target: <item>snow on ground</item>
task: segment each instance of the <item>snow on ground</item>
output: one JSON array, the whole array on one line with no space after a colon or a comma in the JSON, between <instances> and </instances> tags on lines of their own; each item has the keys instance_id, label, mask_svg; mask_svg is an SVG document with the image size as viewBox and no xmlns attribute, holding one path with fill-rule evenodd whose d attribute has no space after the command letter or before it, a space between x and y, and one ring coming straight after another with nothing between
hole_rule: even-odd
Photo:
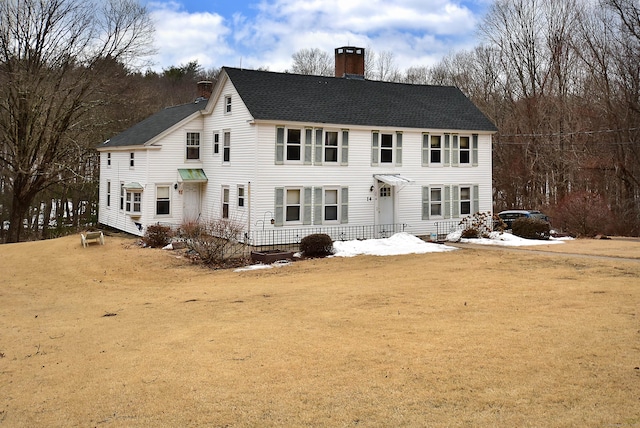
<instances>
[{"instance_id":1,"label":"snow on ground","mask_svg":"<svg viewBox=\"0 0 640 428\"><path fill-rule=\"evenodd\" d=\"M351 257L359 255L366 255L383 256L440 252L457 250L456 247L433 243L424 241L408 233L403 232L395 234L388 238L363 240L343 241L334 241L334 257ZM548 240L531 240L518 237L508 233L492 232L489 238L467 239L461 238L461 231L448 234L446 241L487 245L520 246L559 244L570 238L552 238ZM258 264L236 269L236 272L286 266L290 262L277 262L271 265Z\"/></svg>"},{"instance_id":2,"label":"snow on ground","mask_svg":"<svg viewBox=\"0 0 640 428\"><path fill-rule=\"evenodd\" d=\"M470 243L474 244L487 245L514 246L529 246L555 244L563 243L563 241L573 239L571 238L551 238L548 240L534 240L522 238L509 233L491 232L488 238L479 238L471 239L461 238L462 231L456 231L447 235L446 241L453 242Z\"/></svg>"},{"instance_id":3,"label":"snow on ground","mask_svg":"<svg viewBox=\"0 0 640 428\"><path fill-rule=\"evenodd\" d=\"M380 239L359 240L347 241L338 241L334 242L334 257L351 257L359 255L369 255L382 256L412 254L418 254L434 252L440 252L457 250L453 247L439 244L426 242L408 233L397 233L388 238Z\"/></svg>"}]
</instances>

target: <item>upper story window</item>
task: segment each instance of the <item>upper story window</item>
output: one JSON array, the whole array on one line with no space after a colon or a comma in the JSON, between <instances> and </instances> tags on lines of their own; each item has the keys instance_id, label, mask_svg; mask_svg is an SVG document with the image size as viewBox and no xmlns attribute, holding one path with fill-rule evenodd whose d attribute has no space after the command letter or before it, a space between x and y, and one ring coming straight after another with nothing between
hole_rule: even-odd
<instances>
[{"instance_id":1,"label":"upper story window","mask_svg":"<svg viewBox=\"0 0 640 428\"><path fill-rule=\"evenodd\" d=\"M459 136L459 158L460 164L470 164L471 155L470 136Z\"/></svg>"},{"instance_id":2,"label":"upper story window","mask_svg":"<svg viewBox=\"0 0 640 428\"><path fill-rule=\"evenodd\" d=\"M332 131L325 132L324 147L324 162L338 162L338 132Z\"/></svg>"},{"instance_id":3,"label":"upper story window","mask_svg":"<svg viewBox=\"0 0 640 428\"><path fill-rule=\"evenodd\" d=\"M219 132L214 132L213 137L213 154L218 154L219 152L219 139L220 135Z\"/></svg>"},{"instance_id":4,"label":"upper story window","mask_svg":"<svg viewBox=\"0 0 640 428\"><path fill-rule=\"evenodd\" d=\"M442 160L442 137L439 135L431 135L429 143L429 163L434 164L441 164Z\"/></svg>"},{"instance_id":5,"label":"upper story window","mask_svg":"<svg viewBox=\"0 0 640 428\"><path fill-rule=\"evenodd\" d=\"M291 161L301 161L301 129L287 129L286 136L285 147L286 145L286 160Z\"/></svg>"},{"instance_id":6,"label":"upper story window","mask_svg":"<svg viewBox=\"0 0 640 428\"><path fill-rule=\"evenodd\" d=\"M107 154L107 167L110 167L111 165L111 154L109 151Z\"/></svg>"},{"instance_id":7,"label":"upper story window","mask_svg":"<svg viewBox=\"0 0 640 428\"><path fill-rule=\"evenodd\" d=\"M111 203L111 181L107 180L106 183L106 195L107 193L106 206L109 207L110 207Z\"/></svg>"},{"instance_id":8,"label":"upper story window","mask_svg":"<svg viewBox=\"0 0 640 428\"><path fill-rule=\"evenodd\" d=\"M223 162L227 163L230 162L230 134L229 130L224 132L223 151Z\"/></svg>"},{"instance_id":9,"label":"upper story window","mask_svg":"<svg viewBox=\"0 0 640 428\"><path fill-rule=\"evenodd\" d=\"M229 94L229 96L225 96L225 114L230 114L232 111L232 98Z\"/></svg>"},{"instance_id":10,"label":"upper story window","mask_svg":"<svg viewBox=\"0 0 640 428\"><path fill-rule=\"evenodd\" d=\"M391 164L398 166L402 165L402 132L390 133L381 133L375 130L372 134L372 152L371 163L373 167L382 164L386 165Z\"/></svg>"},{"instance_id":11,"label":"upper story window","mask_svg":"<svg viewBox=\"0 0 640 428\"><path fill-rule=\"evenodd\" d=\"M187 132L186 137L186 159L191 160L200 160L200 132Z\"/></svg>"},{"instance_id":12,"label":"upper story window","mask_svg":"<svg viewBox=\"0 0 640 428\"><path fill-rule=\"evenodd\" d=\"M129 166L130 168L134 168L135 164L135 154L134 152L130 152Z\"/></svg>"}]
</instances>

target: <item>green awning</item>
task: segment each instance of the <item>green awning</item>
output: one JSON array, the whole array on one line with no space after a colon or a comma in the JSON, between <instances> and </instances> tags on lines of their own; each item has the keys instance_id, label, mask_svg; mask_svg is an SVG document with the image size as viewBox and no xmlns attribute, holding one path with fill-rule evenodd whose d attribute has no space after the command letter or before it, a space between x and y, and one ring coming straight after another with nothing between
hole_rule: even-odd
<instances>
[{"instance_id":1,"label":"green awning","mask_svg":"<svg viewBox=\"0 0 640 428\"><path fill-rule=\"evenodd\" d=\"M196 183L201 182L207 182L208 180L206 175L203 169L178 169L181 181L186 182Z\"/></svg>"},{"instance_id":2,"label":"green awning","mask_svg":"<svg viewBox=\"0 0 640 428\"><path fill-rule=\"evenodd\" d=\"M123 187L127 190L131 190L136 191L136 190L140 191L144 190L144 188L140 183L136 182L132 182L125 184Z\"/></svg>"}]
</instances>

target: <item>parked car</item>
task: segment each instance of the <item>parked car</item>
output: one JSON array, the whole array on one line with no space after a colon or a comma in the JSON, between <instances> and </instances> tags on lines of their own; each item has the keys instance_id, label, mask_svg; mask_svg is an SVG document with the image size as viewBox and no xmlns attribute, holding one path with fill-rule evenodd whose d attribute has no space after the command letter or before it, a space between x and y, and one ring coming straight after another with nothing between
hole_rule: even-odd
<instances>
[{"instance_id":1,"label":"parked car","mask_svg":"<svg viewBox=\"0 0 640 428\"><path fill-rule=\"evenodd\" d=\"M537 210L506 210L498 213L498 217L507 225L507 229L512 229L512 223L519 218L523 217L530 218L540 219L549 222L548 216L541 212Z\"/></svg>"}]
</instances>

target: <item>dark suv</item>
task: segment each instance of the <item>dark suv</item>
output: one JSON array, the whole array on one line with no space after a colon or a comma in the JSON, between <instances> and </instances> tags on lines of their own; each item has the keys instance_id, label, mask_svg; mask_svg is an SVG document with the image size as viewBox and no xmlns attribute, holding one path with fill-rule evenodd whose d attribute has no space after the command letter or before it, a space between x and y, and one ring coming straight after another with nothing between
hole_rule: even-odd
<instances>
[{"instance_id":1,"label":"dark suv","mask_svg":"<svg viewBox=\"0 0 640 428\"><path fill-rule=\"evenodd\" d=\"M535 210L506 210L498 213L498 217L507 225L507 229L512 229L512 223L517 219L522 217L540 219L549 222L548 216L539 211Z\"/></svg>"}]
</instances>

